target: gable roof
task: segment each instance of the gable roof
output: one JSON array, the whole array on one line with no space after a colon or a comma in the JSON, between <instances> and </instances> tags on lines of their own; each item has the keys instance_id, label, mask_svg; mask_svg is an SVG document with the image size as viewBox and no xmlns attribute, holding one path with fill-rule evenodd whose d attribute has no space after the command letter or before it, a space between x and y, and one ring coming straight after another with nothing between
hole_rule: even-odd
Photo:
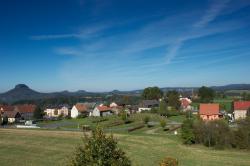
<instances>
[{"instance_id":1,"label":"gable roof","mask_svg":"<svg viewBox=\"0 0 250 166\"><path fill-rule=\"evenodd\" d=\"M3 115L3 116L7 116L9 118L16 118L16 117L19 113L19 116L21 116L19 112L17 111L5 111Z\"/></svg>"},{"instance_id":2,"label":"gable roof","mask_svg":"<svg viewBox=\"0 0 250 166\"><path fill-rule=\"evenodd\" d=\"M111 111L111 108L107 106L98 106L97 108L100 112Z\"/></svg>"},{"instance_id":3,"label":"gable roof","mask_svg":"<svg viewBox=\"0 0 250 166\"><path fill-rule=\"evenodd\" d=\"M35 112L36 106L37 105L28 104L25 104L21 105L17 105L15 106L15 110L21 113L31 113Z\"/></svg>"},{"instance_id":4,"label":"gable roof","mask_svg":"<svg viewBox=\"0 0 250 166\"><path fill-rule=\"evenodd\" d=\"M200 104L200 107L199 114L204 115L219 115L219 104Z\"/></svg>"},{"instance_id":5,"label":"gable roof","mask_svg":"<svg viewBox=\"0 0 250 166\"><path fill-rule=\"evenodd\" d=\"M181 103L181 106L184 107L188 107L192 102L190 99L186 98L182 98L180 99Z\"/></svg>"},{"instance_id":6,"label":"gable roof","mask_svg":"<svg viewBox=\"0 0 250 166\"><path fill-rule=\"evenodd\" d=\"M158 106L159 105L159 101L155 100L142 100L140 104L138 105L141 107L155 106Z\"/></svg>"},{"instance_id":7,"label":"gable roof","mask_svg":"<svg viewBox=\"0 0 250 166\"><path fill-rule=\"evenodd\" d=\"M81 103L77 103L75 106L78 111L81 112L86 112L87 110L87 108L85 104Z\"/></svg>"},{"instance_id":8,"label":"gable roof","mask_svg":"<svg viewBox=\"0 0 250 166\"><path fill-rule=\"evenodd\" d=\"M10 105L0 105L0 111L4 111L2 112L9 111L13 111L14 109L14 107Z\"/></svg>"},{"instance_id":9,"label":"gable roof","mask_svg":"<svg viewBox=\"0 0 250 166\"><path fill-rule=\"evenodd\" d=\"M248 110L246 109L250 108L250 101L236 101L238 102L234 102L234 110Z\"/></svg>"}]
</instances>

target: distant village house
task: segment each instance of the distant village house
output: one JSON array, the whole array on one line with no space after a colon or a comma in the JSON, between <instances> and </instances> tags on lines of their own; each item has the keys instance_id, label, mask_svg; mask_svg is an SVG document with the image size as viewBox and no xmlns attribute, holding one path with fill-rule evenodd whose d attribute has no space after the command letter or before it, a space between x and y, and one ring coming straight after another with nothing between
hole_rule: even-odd
<instances>
[{"instance_id":1,"label":"distant village house","mask_svg":"<svg viewBox=\"0 0 250 166\"><path fill-rule=\"evenodd\" d=\"M142 100L139 105L138 110L138 112L146 111L150 111L152 108L159 107L159 101L155 100Z\"/></svg>"},{"instance_id":2,"label":"distant village house","mask_svg":"<svg viewBox=\"0 0 250 166\"><path fill-rule=\"evenodd\" d=\"M236 101L238 102L234 102L234 116L235 120L242 119L246 118L247 112L247 111L250 107L250 101Z\"/></svg>"},{"instance_id":3,"label":"distant village house","mask_svg":"<svg viewBox=\"0 0 250 166\"><path fill-rule=\"evenodd\" d=\"M200 104L199 115L201 119L207 121L212 120L216 120L220 118L219 108L219 104Z\"/></svg>"}]
</instances>

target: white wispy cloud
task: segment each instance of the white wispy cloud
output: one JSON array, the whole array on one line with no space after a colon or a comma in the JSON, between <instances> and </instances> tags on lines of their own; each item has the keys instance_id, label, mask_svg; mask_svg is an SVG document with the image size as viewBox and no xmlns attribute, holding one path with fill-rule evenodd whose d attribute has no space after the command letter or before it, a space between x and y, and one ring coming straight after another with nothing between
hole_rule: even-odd
<instances>
[{"instance_id":1,"label":"white wispy cloud","mask_svg":"<svg viewBox=\"0 0 250 166\"><path fill-rule=\"evenodd\" d=\"M198 30L198 32L203 28L204 28L220 14L230 0L225 0L223 1L215 1L212 5L205 13L201 18L201 19L194 23L189 32L184 36L176 38L176 40L172 43L170 48L166 56L166 64L167 64L171 63L172 59L174 59L177 54L179 49L180 49L184 42L188 41L188 40L196 38L198 36L194 37L197 34L195 34ZM206 36L203 34L199 36Z\"/></svg>"},{"instance_id":2,"label":"white wispy cloud","mask_svg":"<svg viewBox=\"0 0 250 166\"><path fill-rule=\"evenodd\" d=\"M214 1L214 2L208 10L207 9L205 13L202 17L202 18L193 25L196 28L200 28L204 27L212 21L215 20L218 15L220 15L221 11L226 7L230 0L221 0L219 1Z\"/></svg>"}]
</instances>

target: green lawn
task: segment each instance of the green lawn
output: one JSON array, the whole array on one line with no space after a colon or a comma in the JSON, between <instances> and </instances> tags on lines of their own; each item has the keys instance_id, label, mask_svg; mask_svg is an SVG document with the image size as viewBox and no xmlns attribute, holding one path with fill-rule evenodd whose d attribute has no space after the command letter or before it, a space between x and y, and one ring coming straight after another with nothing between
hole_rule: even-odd
<instances>
[{"instance_id":1,"label":"green lawn","mask_svg":"<svg viewBox=\"0 0 250 166\"><path fill-rule=\"evenodd\" d=\"M132 161L133 165L138 165L149 166L158 165L161 159L167 156L176 157L179 161L180 165L189 166L214 166L219 165L234 166L238 165L243 166L250 166L250 152L231 150L222 150L220 151L207 148L203 146L186 146L181 144L179 139L177 136L164 134L147 134L142 132L140 133L115 134L115 136L119 142L119 146L122 147ZM82 132L62 131L32 130L2 129L0 129L0 160L1 166L17 165L22 166L64 165L73 151L75 147L80 141L82 136Z\"/></svg>"}]
</instances>

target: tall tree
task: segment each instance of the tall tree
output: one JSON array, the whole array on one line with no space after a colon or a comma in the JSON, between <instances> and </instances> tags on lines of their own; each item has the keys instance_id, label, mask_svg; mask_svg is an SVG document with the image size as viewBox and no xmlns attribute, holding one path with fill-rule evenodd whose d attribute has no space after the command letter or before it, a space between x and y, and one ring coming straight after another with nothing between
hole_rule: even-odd
<instances>
[{"instance_id":1,"label":"tall tree","mask_svg":"<svg viewBox=\"0 0 250 166\"><path fill-rule=\"evenodd\" d=\"M176 91L168 91L167 94L168 105L176 109L177 111L179 109L181 104L179 98L179 93Z\"/></svg>"},{"instance_id":2,"label":"tall tree","mask_svg":"<svg viewBox=\"0 0 250 166\"><path fill-rule=\"evenodd\" d=\"M246 114L248 118L249 116L250 118L250 107L249 107Z\"/></svg>"},{"instance_id":3,"label":"tall tree","mask_svg":"<svg viewBox=\"0 0 250 166\"><path fill-rule=\"evenodd\" d=\"M167 114L167 104L165 100L163 100L160 102L159 109L159 114L162 115L166 116Z\"/></svg>"},{"instance_id":4,"label":"tall tree","mask_svg":"<svg viewBox=\"0 0 250 166\"><path fill-rule=\"evenodd\" d=\"M184 144L194 144L195 142L195 136L193 130L193 120L189 119L188 119L184 121L181 128L181 136L183 139Z\"/></svg>"},{"instance_id":5,"label":"tall tree","mask_svg":"<svg viewBox=\"0 0 250 166\"><path fill-rule=\"evenodd\" d=\"M198 94L199 98L200 96L200 101L204 103L208 102L212 102L215 95L215 93L213 89L203 86L200 88L199 87Z\"/></svg>"},{"instance_id":6,"label":"tall tree","mask_svg":"<svg viewBox=\"0 0 250 166\"><path fill-rule=\"evenodd\" d=\"M44 113L42 109L38 106L37 107L35 111L33 116L34 118L35 119L42 119L44 115Z\"/></svg>"},{"instance_id":7,"label":"tall tree","mask_svg":"<svg viewBox=\"0 0 250 166\"><path fill-rule=\"evenodd\" d=\"M2 125L2 113L0 109L0 125Z\"/></svg>"},{"instance_id":8,"label":"tall tree","mask_svg":"<svg viewBox=\"0 0 250 166\"><path fill-rule=\"evenodd\" d=\"M163 92L159 89L161 88L155 87L147 87L149 88L145 88L142 94L143 99L150 100L156 99L157 100L159 99L163 96Z\"/></svg>"}]
</instances>

